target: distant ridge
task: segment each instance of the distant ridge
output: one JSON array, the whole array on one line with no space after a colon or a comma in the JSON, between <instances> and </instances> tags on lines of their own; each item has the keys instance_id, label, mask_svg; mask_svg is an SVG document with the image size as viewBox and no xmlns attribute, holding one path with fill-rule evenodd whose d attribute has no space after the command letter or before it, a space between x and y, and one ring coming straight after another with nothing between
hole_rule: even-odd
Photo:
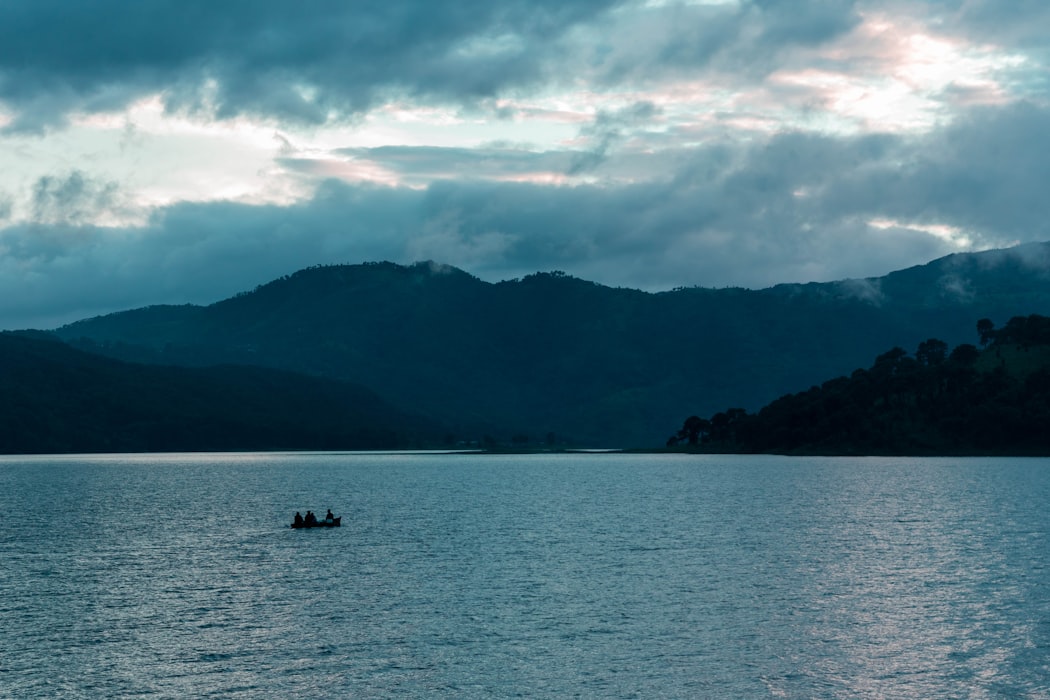
<instances>
[{"instance_id":1,"label":"distant ridge","mask_svg":"<svg viewBox=\"0 0 1050 700\"><path fill-rule=\"evenodd\" d=\"M324 266L303 270L212 305L150 307L84 320L58 329L55 334L85 350L134 361L194 366L228 363L272 367L366 385L393 404L446 425L456 440L490 438L525 445L569 443L608 446L660 446L685 414L709 414L730 405L755 409L777 397L867 365L875 354L895 345L911 347L932 336L953 344L975 341L974 319L988 317L1000 322L1017 315L1050 312L1050 244L1038 243L1010 249L953 255L881 277L825 283L785 284L761 290L688 288L658 293L611 288L558 273L539 273L515 280L489 284L453 267L429 262L406 266L387 263Z\"/></svg>"},{"instance_id":2,"label":"distant ridge","mask_svg":"<svg viewBox=\"0 0 1050 700\"><path fill-rule=\"evenodd\" d=\"M424 441L436 442L440 433L434 425L390 407L365 388L263 368L223 366L197 369L135 365L81 352L51 338L0 332L0 453L137 452L302 449L387 449L419 446Z\"/></svg>"}]
</instances>

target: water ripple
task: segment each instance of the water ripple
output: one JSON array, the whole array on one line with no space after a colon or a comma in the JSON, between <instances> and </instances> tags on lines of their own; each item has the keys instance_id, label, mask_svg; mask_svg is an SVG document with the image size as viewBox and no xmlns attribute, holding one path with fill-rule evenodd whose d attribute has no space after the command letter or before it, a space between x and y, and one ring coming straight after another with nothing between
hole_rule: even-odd
<instances>
[{"instance_id":1,"label":"water ripple","mask_svg":"<svg viewBox=\"0 0 1050 700\"><path fill-rule=\"evenodd\" d=\"M0 697L421 697L573 697L592 698L705 697L861 698L878 697L1050 698L1050 574L1047 569L1049 460L817 459L607 455L256 455L0 458L0 650ZM344 515L344 528L298 532L285 527L294 510L331 508Z\"/></svg>"}]
</instances>

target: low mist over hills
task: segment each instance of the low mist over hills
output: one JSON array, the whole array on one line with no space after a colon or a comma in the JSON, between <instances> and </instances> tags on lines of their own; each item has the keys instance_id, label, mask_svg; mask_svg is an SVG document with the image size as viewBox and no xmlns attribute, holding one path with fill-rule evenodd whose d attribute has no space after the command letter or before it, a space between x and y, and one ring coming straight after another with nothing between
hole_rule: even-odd
<instances>
[{"instance_id":1,"label":"low mist over hills","mask_svg":"<svg viewBox=\"0 0 1050 700\"><path fill-rule=\"evenodd\" d=\"M762 290L689 288L659 293L605 287L558 273L542 273L499 283L487 283L455 268L431 263L340 265L307 269L210 306L156 306L85 320L58 329L55 334L80 348L126 360L177 365L247 364L293 371L365 385L402 410L423 414L447 427L449 441L477 440L487 435L503 442L659 447L686 414L708 415L729 405L755 409L777 397L867 365L875 354L895 345L911 347L931 336L955 344L975 341L974 319L990 317L1000 323L1013 316L1050 312L1050 244L1035 244L1007 250L954 255L878 278L774 287Z\"/></svg>"}]
</instances>

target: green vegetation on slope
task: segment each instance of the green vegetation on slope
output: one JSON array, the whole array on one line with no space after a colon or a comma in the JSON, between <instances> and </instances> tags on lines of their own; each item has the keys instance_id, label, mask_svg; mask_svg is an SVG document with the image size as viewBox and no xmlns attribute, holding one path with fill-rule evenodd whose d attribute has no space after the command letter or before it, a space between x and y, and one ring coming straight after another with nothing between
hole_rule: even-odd
<instances>
[{"instance_id":1,"label":"green vegetation on slope","mask_svg":"<svg viewBox=\"0 0 1050 700\"><path fill-rule=\"evenodd\" d=\"M871 368L855 370L850 376L829 380L804 392L782 396L752 415L740 408L715 413L709 420L691 415L679 431L668 440L668 446L686 445L687 449L751 453L824 454L1050 454L1050 318L1034 315L1013 318L998 331L988 318L977 324L983 350L965 343L948 352L948 343L932 338L921 343L912 356L898 346L878 356Z\"/></svg>"}]
</instances>

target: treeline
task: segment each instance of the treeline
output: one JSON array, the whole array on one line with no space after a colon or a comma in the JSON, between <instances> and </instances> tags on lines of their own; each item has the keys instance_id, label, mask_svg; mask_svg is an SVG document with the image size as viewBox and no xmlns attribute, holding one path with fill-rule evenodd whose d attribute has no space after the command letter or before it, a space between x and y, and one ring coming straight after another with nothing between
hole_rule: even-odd
<instances>
[{"instance_id":1,"label":"treeline","mask_svg":"<svg viewBox=\"0 0 1050 700\"><path fill-rule=\"evenodd\" d=\"M719 412L707 419L691 415L668 441L668 446L713 452L804 454L876 454L899 455L942 454L1050 454L1050 318L1036 315L1013 318L999 330L986 318L976 324L981 345L961 344L950 351L946 342L933 338L921 343L912 354L898 346L878 356L869 368L856 370L848 377L839 377L799 393L781 396L753 415L740 408Z\"/></svg>"},{"instance_id":2,"label":"treeline","mask_svg":"<svg viewBox=\"0 0 1050 700\"><path fill-rule=\"evenodd\" d=\"M989 319L981 319L977 324L977 329L982 345L992 343L999 346L1017 345L1022 347L1043 346L1050 345L1050 318L1038 315L1012 317L1002 329L996 329L993 322Z\"/></svg>"},{"instance_id":3,"label":"treeline","mask_svg":"<svg viewBox=\"0 0 1050 700\"><path fill-rule=\"evenodd\" d=\"M33 337L0 333L0 453L141 452L174 451L329 449L391 449L435 444L439 429L428 422L395 409L368 390L349 384L256 367L216 366L205 369L138 365L87 354L41 334Z\"/></svg>"}]
</instances>

